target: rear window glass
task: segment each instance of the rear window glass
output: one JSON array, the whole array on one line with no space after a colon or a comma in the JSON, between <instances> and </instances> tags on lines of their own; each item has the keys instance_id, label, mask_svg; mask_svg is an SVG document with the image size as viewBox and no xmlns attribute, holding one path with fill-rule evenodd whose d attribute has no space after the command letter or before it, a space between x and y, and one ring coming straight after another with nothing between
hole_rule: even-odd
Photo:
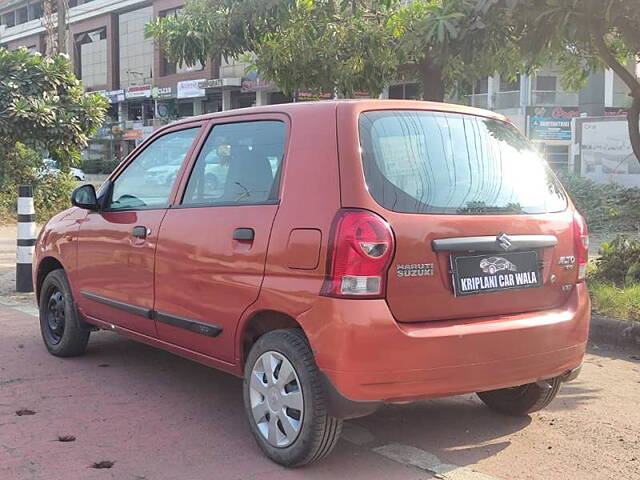
<instances>
[{"instance_id":1,"label":"rear window glass","mask_svg":"<svg viewBox=\"0 0 640 480\"><path fill-rule=\"evenodd\" d=\"M408 213L471 214L533 214L563 211L567 206L566 194L546 163L514 127L504 122L470 115L416 111L387 111L364 112L359 119L361 148L368 189L376 201L389 210Z\"/></svg>"}]
</instances>

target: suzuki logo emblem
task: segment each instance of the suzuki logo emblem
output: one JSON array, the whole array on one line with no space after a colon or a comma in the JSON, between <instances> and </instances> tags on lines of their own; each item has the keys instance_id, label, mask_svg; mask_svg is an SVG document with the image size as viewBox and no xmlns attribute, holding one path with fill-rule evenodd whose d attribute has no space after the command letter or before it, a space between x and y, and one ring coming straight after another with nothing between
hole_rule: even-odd
<instances>
[{"instance_id":1,"label":"suzuki logo emblem","mask_svg":"<svg viewBox=\"0 0 640 480\"><path fill-rule=\"evenodd\" d=\"M498 244L502 249L507 250L512 246L511 238L505 233L500 233L496 238L496 240Z\"/></svg>"}]
</instances>

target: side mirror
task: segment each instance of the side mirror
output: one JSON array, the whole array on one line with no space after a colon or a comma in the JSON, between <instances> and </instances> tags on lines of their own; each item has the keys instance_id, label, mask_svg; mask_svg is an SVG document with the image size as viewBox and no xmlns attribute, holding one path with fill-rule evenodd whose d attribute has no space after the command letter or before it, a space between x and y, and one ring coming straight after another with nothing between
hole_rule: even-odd
<instances>
[{"instance_id":1,"label":"side mirror","mask_svg":"<svg viewBox=\"0 0 640 480\"><path fill-rule=\"evenodd\" d=\"M89 184L86 184L76 188L73 192L71 197L71 201L72 205L80 208L94 211L99 209L99 205L95 189L93 185Z\"/></svg>"}]
</instances>

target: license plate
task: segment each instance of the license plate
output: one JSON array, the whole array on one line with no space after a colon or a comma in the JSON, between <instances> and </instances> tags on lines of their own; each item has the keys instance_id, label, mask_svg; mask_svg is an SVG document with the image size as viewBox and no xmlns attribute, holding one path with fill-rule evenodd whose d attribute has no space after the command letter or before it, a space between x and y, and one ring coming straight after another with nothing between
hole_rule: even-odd
<instances>
[{"instance_id":1,"label":"license plate","mask_svg":"<svg viewBox=\"0 0 640 480\"><path fill-rule=\"evenodd\" d=\"M456 296L460 296L515 289L535 288L541 286L541 274L537 251L492 254L471 256L458 256L452 257L454 292Z\"/></svg>"}]
</instances>

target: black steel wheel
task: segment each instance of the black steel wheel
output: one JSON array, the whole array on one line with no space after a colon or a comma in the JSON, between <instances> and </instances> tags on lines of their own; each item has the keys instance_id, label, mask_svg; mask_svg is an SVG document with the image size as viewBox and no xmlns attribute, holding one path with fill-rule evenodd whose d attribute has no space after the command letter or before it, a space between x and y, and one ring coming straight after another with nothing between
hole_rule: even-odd
<instances>
[{"instance_id":1,"label":"black steel wheel","mask_svg":"<svg viewBox=\"0 0 640 480\"><path fill-rule=\"evenodd\" d=\"M84 323L78 314L67 278L63 270L59 269L51 272L47 275L40 289L39 306L41 334L47 350L53 355L64 357L82 355L86 350L90 332L89 326Z\"/></svg>"},{"instance_id":2,"label":"black steel wheel","mask_svg":"<svg viewBox=\"0 0 640 480\"><path fill-rule=\"evenodd\" d=\"M52 345L58 345L63 337L65 325L65 299L63 293L56 285L52 284L48 292L44 292L47 299L44 313L45 319L45 323L42 334L46 337L46 341Z\"/></svg>"}]
</instances>

